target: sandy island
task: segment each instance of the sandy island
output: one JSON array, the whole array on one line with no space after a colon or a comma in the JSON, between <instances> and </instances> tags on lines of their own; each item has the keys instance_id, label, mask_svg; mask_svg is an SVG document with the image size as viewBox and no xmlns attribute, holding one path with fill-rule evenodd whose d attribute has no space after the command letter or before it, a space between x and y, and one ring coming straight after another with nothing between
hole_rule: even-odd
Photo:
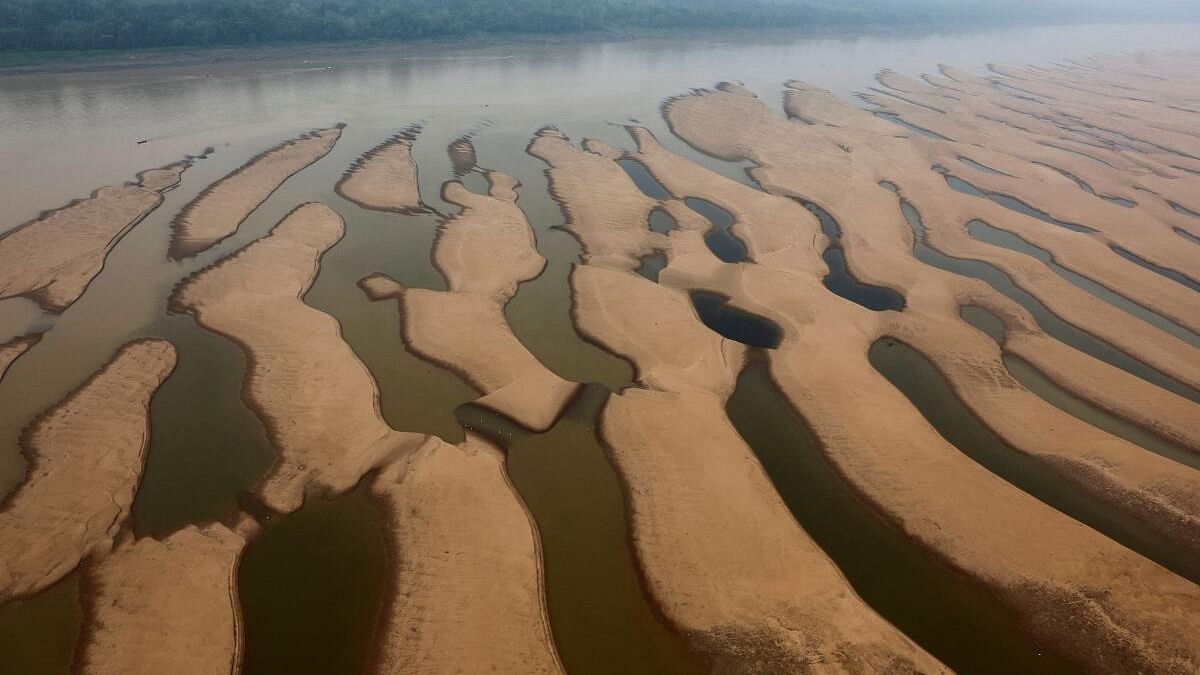
<instances>
[{"instance_id":1,"label":"sandy island","mask_svg":"<svg viewBox=\"0 0 1200 675\"><path fill-rule=\"evenodd\" d=\"M23 436L21 446L29 462L25 481L6 499L0 511L0 602L25 597L43 590L76 568L82 558L108 545L126 520L140 476L149 439L149 400L175 366L177 352L164 340L143 340L125 345L101 371L32 423Z\"/></svg>"},{"instance_id":2,"label":"sandy island","mask_svg":"<svg viewBox=\"0 0 1200 675\"><path fill-rule=\"evenodd\" d=\"M332 148L340 136L342 127L338 127L316 130L285 142L254 157L238 169L212 184L181 210L174 220L170 256L175 259L186 258L205 250L234 233L246 218L291 176L325 156Z\"/></svg>"},{"instance_id":3,"label":"sandy island","mask_svg":"<svg viewBox=\"0 0 1200 675\"><path fill-rule=\"evenodd\" d=\"M23 296L30 298L48 311L61 312L77 300L102 268L108 253L128 231L162 203L162 194L179 183L181 174L192 164L190 159L138 174L139 182L99 188L89 197L48 212L0 236L0 298Z\"/></svg>"}]
</instances>

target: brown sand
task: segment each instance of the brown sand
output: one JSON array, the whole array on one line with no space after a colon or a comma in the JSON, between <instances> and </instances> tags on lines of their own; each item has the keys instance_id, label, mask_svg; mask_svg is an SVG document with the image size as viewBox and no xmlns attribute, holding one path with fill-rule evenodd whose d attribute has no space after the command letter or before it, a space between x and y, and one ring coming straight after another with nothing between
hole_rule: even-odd
<instances>
[{"instance_id":1,"label":"brown sand","mask_svg":"<svg viewBox=\"0 0 1200 675\"><path fill-rule=\"evenodd\" d=\"M403 333L408 347L424 358L454 370L485 395L474 403L496 410L533 430L548 430L579 385L560 378L541 364L513 333L503 312L504 306L515 294L520 283L538 277L546 263L537 251L533 232L517 203L516 180L505 174L488 172L489 195L476 195L456 182L447 182L442 197L463 210L442 224L433 249L433 261L447 281L448 292L404 288L379 274L364 281L363 286L372 298L397 297L403 307Z\"/></svg>"},{"instance_id":2,"label":"brown sand","mask_svg":"<svg viewBox=\"0 0 1200 675\"><path fill-rule=\"evenodd\" d=\"M84 600L86 627L77 655L78 671L97 675L224 674L235 675L241 668L242 642L240 610L238 606L236 568L246 541L222 525L212 524L201 527L189 526L160 541L150 538L120 541L113 551L84 566Z\"/></svg>"},{"instance_id":3,"label":"brown sand","mask_svg":"<svg viewBox=\"0 0 1200 675\"><path fill-rule=\"evenodd\" d=\"M0 602L26 597L46 588L73 570L84 557L109 545L127 517L141 473L149 435L149 405L151 397L175 366L176 352L170 343L159 339L128 343L93 377L32 423L22 438L22 448L29 461L26 478L0 509Z\"/></svg>"},{"instance_id":4,"label":"brown sand","mask_svg":"<svg viewBox=\"0 0 1200 675\"><path fill-rule=\"evenodd\" d=\"M553 645L542 593L541 556L532 520L523 508L504 471L502 451L476 435L469 433L465 442L457 446L439 442L427 445L408 460L392 464L373 482L373 491L393 518L387 537L397 565L392 596L384 611L374 672L384 673L563 673Z\"/></svg>"},{"instance_id":5,"label":"brown sand","mask_svg":"<svg viewBox=\"0 0 1200 675\"><path fill-rule=\"evenodd\" d=\"M79 298L102 268L108 253L128 231L162 203L161 193L178 183L182 172L191 165L189 160L137 174L143 183L99 188L89 197L50 211L0 236L0 298L26 296L48 311L61 312Z\"/></svg>"},{"instance_id":6,"label":"brown sand","mask_svg":"<svg viewBox=\"0 0 1200 675\"><path fill-rule=\"evenodd\" d=\"M170 254L173 259L186 258L205 250L234 233L246 218L291 176L325 156L340 137L341 126L314 131L285 142L253 158L237 170L209 186L200 195L181 210L174 220Z\"/></svg>"},{"instance_id":7,"label":"brown sand","mask_svg":"<svg viewBox=\"0 0 1200 675\"><path fill-rule=\"evenodd\" d=\"M393 211L403 213L417 213L426 211L420 197L417 176L417 167L411 155L411 149L416 137L414 130L395 135L361 156L351 167L337 184L335 190L341 196L365 208L383 211Z\"/></svg>"},{"instance_id":8,"label":"brown sand","mask_svg":"<svg viewBox=\"0 0 1200 675\"><path fill-rule=\"evenodd\" d=\"M663 273L664 281L715 289L782 325L786 339L771 356L772 372L788 399L809 421L833 463L852 485L890 520L958 568L995 587L1043 638L1099 671L1191 672L1200 662L1200 647L1194 639L1200 595L1194 586L1052 510L1000 480L950 446L867 361L866 350L880 335L897 335L921 347L939 366L965 401L1007 441L1079 480L1082 467L1105 477L1092 489L1117 492L1119 505L1148 518L1178 516L1180 531L1194 537L1196 479L1173 464L1080 424L1020 389L1002 367L994 345L964 331L956 315L959 304L1005 305L988 287L918 264L911 256L911 234L893 202L884 207L879 180L892 180L908 195L913 184L924 186L930 162L913 151L909 133L898 127L881 134L875 120L849 106L826 125L830 97L803 87L792 87L788 104L814 125L800 125L775 118L761 102L736 86L723 91L699 93L672 101L666 111L673 128L692 144L730 159L748 158L760 165L752 174L771 193L811 198L839 219L851 270L864 281L903 289L909 305L904 312L870 312L825 293L793 269L742 264L739 276ZM944 186L938 200L919 204L930 230L960 198ZM1126 315L1120 330L1136 331Z\"/></svg>"},{"instance_id":9,"label":"brown sand","mask_svg":"<svg viewBox=\"0 0 1200 675\"><path fill-rule=\"evenodd\" d=\"M41 338L40 334L30 334L16 337L4 343L0 344L0 380L2 380L9 367L21 356L36 344Z\"/></svg>"},{"instance_id":10,"label":"brown sand","mask_svg":"<svg viewBox=\"0 0 1200 675\"><path fill-rule=\"evenodd\" d=\"M309 202L285 217L269 234L180 284L172 298L172 308L192 313L201 325L239 343L250 361L243 395L267 428L279 454L277 464L258 489L263 500L271 509L285 513L300 507L306 488L315 487L337 493L351 488L366 471L426 441L422 435L395 432L381 419L377 387L369 372L342 338L336 319L305 304L302 299L318 273L320 256L344 235L342 219L325 205Z\"/></svg>"},{"instance_id":11,"label":"brown sand","mask_svg":"<svg viewBox=\"0 0 1200 675\"><path fill-rule=\"evenodd\" d=\"M600 423L611 458L628 489L635 551L653 597L669 620L682 630L693 647L712 659L715 672L801 672L819 665L830 672L939 672L945 669L862 603L822 551L798 527L749 449L733 429L723 410L743 360L744 347L714 334L700 323L685 293L650 282L626 269L650 239L645 219L658 202L644 197L613 161L611 149L595 143L584 144L591 152L573 149L561 135L542 132L529 151L549 161L552 185L586 251L600 252L571 274L575 319L582 334L634 363L641 386L611 398ZM704 226L692 219L670 235L668 277L681 259L702 255L714 260L702 241ZM667 248L667 237L658 237L657 244Z\"/></svg>"}]
</instances>

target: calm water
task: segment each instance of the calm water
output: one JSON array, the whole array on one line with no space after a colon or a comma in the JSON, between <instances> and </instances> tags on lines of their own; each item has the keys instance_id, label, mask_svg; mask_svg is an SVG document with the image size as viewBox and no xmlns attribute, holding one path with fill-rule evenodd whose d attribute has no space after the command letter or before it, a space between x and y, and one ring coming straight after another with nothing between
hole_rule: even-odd
<instances>
[{"instance_id":1,"label":"calm water","mask_svg":"<svg viewBox=\"0 0 1200 675\"><path fill-rule=\"evenodd\" d=\"M550 369L571 380L621 387L633 378L628 363L578 338L571 324L567 276L579 253L579 243L561 229L563 214L546 191L545 165L523 152L536 128L552 123L576 141L591 135L623 149L633 145L619 124L636 118L670 148L744 183L743 166L705 158L672 136L658 113L663 98L724 80L739 80L780 111L784 80L799 78L847 97L872 85L874 72L886 67L915 76L945 62L978 73L990 61L1021 65L1121 48L1191 48L1195 26L1136 25L804 36L781 32L685 35L617 42L521 43L475 46L459 43L396 47L277 48L131 58L156 64L120 69L97 67L84 72L0 72L0 233L104 185L132 180L135 173L214 146L216 151L187 171L163 204L119 243L85 296L60 316L46 316L24 300L0 301L0 342L23 331L53 329L0 380L0 495L12 490L25 470L15 440L27 422L89 377L127 340L148 336L168 337L180 350L180 365L153 403L151 449L133 513L138 532L164 535L186 523L225 517L275 459L257 420L238 397L245 359L228 341L166 311L166 298L178 280L259 238L298 203L317 199L336 209L347 222L347 236L328 253L307 302L339 319L346 340L378 379L384 416L396 428L462 438L453 410L477 394L461 379L404 351L395 302L370 303L353 284L364 275L384 271L410 287L443 288L428 258L438 220L432 215L402 216L365 211L333 194L334 183L357 156L406 126L423 125L414 149L424 201L442 213L454 210L439 199L439 185L457 174L446 147L470 133L481 166L511 173L521 181L520 200L549 264L543 275L524 284L505 310L516 334ZM382 554L370 531L377 516L355 496L332 504L318 504L272 526L250 553L240 579L242 595L258 607L247 637L250 662L274 648L256 636L290 610L267 586L272 555L291 560L289 583L312 594L300 603L344 593L356 598L354 625L366 626L382 580L368 574L354 592L327 585L331 562L316 554L327 536L353 536L363 561L378 561ZM228 240L192 260L166 260L170 220L200 190L265 149L310 128L348 123L334 151L284 184ZM0 608L0 622L25 628L0 631L0 672L61 673L79 621L76 584L69 580L25 605ZM587 446L588 433L564 430L529 440L531 458L553 446ZM591 451L562 454L561 476L602 467ZM354 672L362 647L342 642L331 647L343 672ZM613 484L599 503L620 507ZM308 625L289 624L287 635L307 635ZM649 225L660 231L671 225L656 213ZM479 191L477 173L462 178Z\"/></svg>"}]
</instances>

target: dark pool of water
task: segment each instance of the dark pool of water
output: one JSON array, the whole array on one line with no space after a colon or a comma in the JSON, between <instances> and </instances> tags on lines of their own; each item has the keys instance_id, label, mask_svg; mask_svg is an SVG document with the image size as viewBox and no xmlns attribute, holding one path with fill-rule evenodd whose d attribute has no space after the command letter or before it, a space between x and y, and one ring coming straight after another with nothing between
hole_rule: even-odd
<instances>
[{"instance_id":1,"label":"dark pool of water","mask_svg":"<svg viewBox=\"0 0 1200 675\"><path fill-rule=\"evenodd\" d=\"M822 232L829 238L833 240L841 239L842 231L840 225L827 211L815 203L805 200L798 200L801 205L815 215L818 219Z\"/></svg>"},{"instance_id":2,"label":"dark pool of water","mask_svg":"<svg viewBox=\"0 0 1200 675\"><path fill-rule=\"evenodd\" d=\"M995 175L1001 175L1011 177L1011 174L998 170L965 156L960 155L958 158L961 162L978 170Z\"/></svg>"},{"instance_id":3,"label":"dark pool of water","mask_svg":"<svg viewBox=\"0 0 1200 675\"><path fill-rule=\"evenodd\" d=\"M684 202L693 210L701 214L712 224L712 228L705 234L704 240L709 249L722 261L728 263L744 262L747 258L748 252L744 243L730 232L730 228L734 223L734 216L723 208L709 201L694 197L687 197Z\"/></svg>"},{"instance_id":4,"label":"dark pool of water","mask_svg":"<svg viewBox=\"0 0 1200 675\"><path fill-rule=\"evenodd\" d=\"M1008 675L1012 673L1056 675L1081 671L1054 651L1053 645L1035 645L1023 630L1014 614L997 600L993 592L964 575L941 564L915 541L886 521L854 492L825 456L804 420L789 406L772 381L765 359L756 359L742 372L726 408L733 425L753 450L797 522L833 560L863 600L912 639L957 672L985 675Z\"/></svg>"},{"instance_id":5,"label":"dark pool of water","mask_svg":"<svg viewBox=\"0 0 1200 675\"><path fill-rule=\"evenodd\" d=\"M974 220L967 224L968 233L976 239L1028 255L1041 261L1059 276L1095 297L1196 347L1200 347L1200 335L1089 278L1079 274L1058 264L1049 251L1030 243L1016 234L994 227L982 221Z\"/></svg>"},{"instance_id":6,"label":"dark pool of water","mask_svg":"<svg viewBox=\"0 0 1200 675\"><path fill-rule=\"evenodd\" d=\"M19 675L59 675L70 672L77 639L82 629L83 615L79 597L79 574L77 570L41 593L29 599L0 605L0 673Z\"/></svg>"},{"instance_id":7,"label":"dark pool of water","mask_svg":"<svg viewBox=\"0 0 1200 675\"><path fill-rule=\"evenodd\" d=\"M275 675L282 673L301 675L355 674L365 672L387 586L388 560L384 517L370 499L365 479L357 488L333 499L309 497L301 509L289 515L272 517L261 537L249 544L238 571L238 585L244 617L245 657L242 672L246 675Z\"/></svg>"},{"instance_id":8,"label":"dark pool of water","mask_svg":"<svg viewBox=\"0 0 1200 675\"><path fill-rule=\"evenodd\" d=\"M621 158L616 161L642 192L652 199L663 201L670 199L671 195L657 178L655 178L645 165L640 161L629 158Z\"/></svg>"},{"instance_id":9,"label":"dark pool of water","mask_svg":"<svg viewBox=\"0 0 1200 675\"><path fill-rule=\"evenodd\" d=\"M918 210L902 196L899 201L903 215L914 231L914 254L921 261L947 271L985 281L997 291L1024 307L1047 334L1110 365L1200 404L1200 392L1193 388L1133 358L1104 342L1066 322L1051 312L1035 297L1018 286L1002 271L993 265L981 261L948 256L927 245L925 241L924 225Z\"/></svg>"},{"instance_id":10,"label":"dark pool of water","mask_svg":"<svg viewBox=\"0 0 1200 675\"><path fill-rule=\"evenodd\" d=\"M1119 246L1110 245L1113 251L1122 257L1144 268L1154 272L1190 289L1200 293L1200 283L1188 276L1173 269L1161 266L1151 262Z\"/></svg>"},{"instance_id":11,"label":"dark pool of water","mask_svg":"<svg viewBox=\"0 0 1200 675\"><path fill-rule=\"evenodd\" d=\"M727 297L712 292L695 291L690 294L694 306L702 322L713 331L728 339L755 347L776 348L781 340L781 329L771 321L752 313L730 306Z\"/></svg>"},{"instance_id":12,"label":"dark pool of water","mask_svg":"<svg viewBox=\"0 0 1200 675\"><path fill-rule=\"evenodd\" d=\"M973 305L965 305L960 307L960 316L968 323L986 334L1002 346L1005 338L1005 328L1003 322L993 314L984 308Z\"/></svg>"},{"instance_id":13,"label":"dark pool of water","mask_svg":"<svg viewBox=\"0 0 1200 675\"><path fill-rule=\"evenodd\" d=\"M650 213L648 221L649 230L660 234L667 235L677 227L677 222L673 216L662 208L655 208Z\"/></svg>"},{"instance_id":14,"label":"dark pool of water","mask_svg":"<svg viewBox=\"0 0 1200 675\"><path fill-rule=\"evenodd\" d=\"M587 385L550 430L535 435L503 416L471 404L461 406L456 413L464 425L490 437L507 449L506 469L513 484L536 521L545 567L545 582L552 632L560 656L571 675L683 675L704 670L688 651L682 637L665 624L646 595L632 550L622 487L596 434L596 426L609 392L605 386Z\"/></svg>"},{"instance_id":15,"label":"dark pool of water","mask_svg":"<svg viewBox=\"0 0 1200 675\"><path fill-rule=\"evenodd\" d=\"M1040 460L1013 449L976 416L958 397L933 363L915 349L894 339L885 338L875 342L870 351L871 364L905 395L939 433L963 453L996 475L1051 507L1098 531L1108 537L1192 581L1200 581L1200 562L1170 538L1148 528L1139 520L1113 508L1065 480Z\"/></svg>"},{"instance_id":16,"label":"dark pool of water","mask_svg":"<svg viewBox=\"0 0 1200 675\"><path fill-rule=\"evenodd\" d=\"M905 299L903 295L891 288L864 283L856 279L848 269L844 252L840 246L830 246L822 256L831 272L822 279L823 283L829 290L842 297L874 311L903 310L905 306Z\"/></svg>"},{"instance_id":17,"label":"dark pool of water","mask_svg":"<svg viewBox=\"0 0 1200 675\"><path fill-rule=\"evenodd\" d=\"M1200 212L1196 212L1173 201L1168 200L1168 204L1177 212L1191 217L1200 218Z\"/></svg>"},{"instance_id":18,"label":"dark pool of water","mask_svg":"<svg viewBox=\"0 0 1200 675\"><path fill-rule=\"evenodd\" d=\"M640 263L635 271L642 276L657 283L659 279L659 275L661 271L667 264L667 258L663 252L659 251L647 255L640 258Z\"/></svg>"},{"instance_id":19,"label":"dark pool of water","mask_svg":"<svg viewBox=\"0 0 1200 675\"><path fill-rule=\"evenodd\" d=\"M950 187L961 193L988 199L1009 209L1051 224L1078 232L1093 233L1097 230L1087 226L1060 220L1012 196L985 191L970 183L952 174L943 167L934 167L938 172L942 174Z\"/></svg>"}]
</instances>

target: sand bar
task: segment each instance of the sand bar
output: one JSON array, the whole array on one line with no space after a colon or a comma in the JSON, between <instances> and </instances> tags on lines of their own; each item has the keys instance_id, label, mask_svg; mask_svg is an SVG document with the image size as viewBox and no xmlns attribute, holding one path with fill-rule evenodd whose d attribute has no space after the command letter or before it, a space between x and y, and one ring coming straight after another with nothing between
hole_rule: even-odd
<instances>
[{"instance_id":1,"label":"sand bar","mask_svg":"<svg viewBox=\"0 0 1200 675\"><path fill-rule=\"evenodd\" d=\"M126 520L140 476L149 439L149 408L151 397L175 366L176 352L170 343L162 340L145 340L126 344L101 371L32 423L20 442L29 463L25 480L0 508L0 601L29 596L51 585L73 570L84 557L107 546Z\"/></svg>"},{"instance_id":2,"label":"sand bar","mask_svg":"<svg viewBox=\"0 0 1200 675\"><path fill-rule=\"evenodd\" d=\"M540 550L531 520L504 473L502 451L480 437L468 433L466 441L458 446L435 442L383 470L372 484L372 492L392 517L387 535L396 566L391 597L384 609L374 673L511 673L552 674L564 672L552 642L542 591Z\"/></svg>"},{"instance_id":3,"label":"sand bar","mask_svg":"<svg viewBox=\"0 0 1200 675\"><path fill-rule=\"evenodd\" d=\"M212 524L200 527L188 526L161 541L151 538L122 540L114 550L87 564L84 570L84 608L87 624L77 657L79 671L97 675L155 675L166 673L185 675L234 675L240 671L242 646L241 623L237 595L236 567L246 541L222 525Z\"/></svg>"},{"instance_id":4,"label":"sand bar","mask_svg":"<svg viewBox=\"0 0 1200 675\"><path fill-rule=\"evenodd\" d=\"M306 488L319 488L337 493L351 488L367 470L425 441L425 436L395 432L384 422L379 411L377 387L369 372L342 338L336 319L305 304L301 298L318 274L320 256L343 236L345 226L339 215L324 205L310 202L297 208L262 238L181 283L172 297L172 308L194 314L200 324L238 343L250 361L243 396L264 424L279 454L277 464L258 489L268 507L286 513L300 506Z\"/></svg>"},{"instance_id":5,"label":"sand bar","mask_svg":"<svg viewBox=\"0 0 1200 675\"><path fill-rule=\"evenodd\" d=\"M161 193L178 183L182 172L191 165L188 160L140 173L141 183L99 188L89 197L50 211L0 236L0 298L26 296L46 310L60 313L78 299L102 268L108 253L128 231L162 203Z\"/></svg>"},{"instance_id":6,"label":"sand bar","mask_svg":"<svg viewBox=\"0 0 1200 675\"><path fill-rule=\"evenodd\" d=\"M254 157L238 169L212 184L180 211L174 220L170 256L176 259L189 257L209 248L221 240L235 233L242 222L291 176L325 156L340 137L341 126L316 130L280 144Z\"/></svg>"},{"instance_id":7,"label":"sand bar","mask_svg":"<svg viewBox=\"0 0 1200 675\"><path fill-rule=\"evenodd\" d=\"M405 213L420 213L426 210L420 198L416 164L410 152L417 135L414 130L395 135L359 157L334 188L338 194L362 207L375 210Z\"/></svg>"}]
</instances>

